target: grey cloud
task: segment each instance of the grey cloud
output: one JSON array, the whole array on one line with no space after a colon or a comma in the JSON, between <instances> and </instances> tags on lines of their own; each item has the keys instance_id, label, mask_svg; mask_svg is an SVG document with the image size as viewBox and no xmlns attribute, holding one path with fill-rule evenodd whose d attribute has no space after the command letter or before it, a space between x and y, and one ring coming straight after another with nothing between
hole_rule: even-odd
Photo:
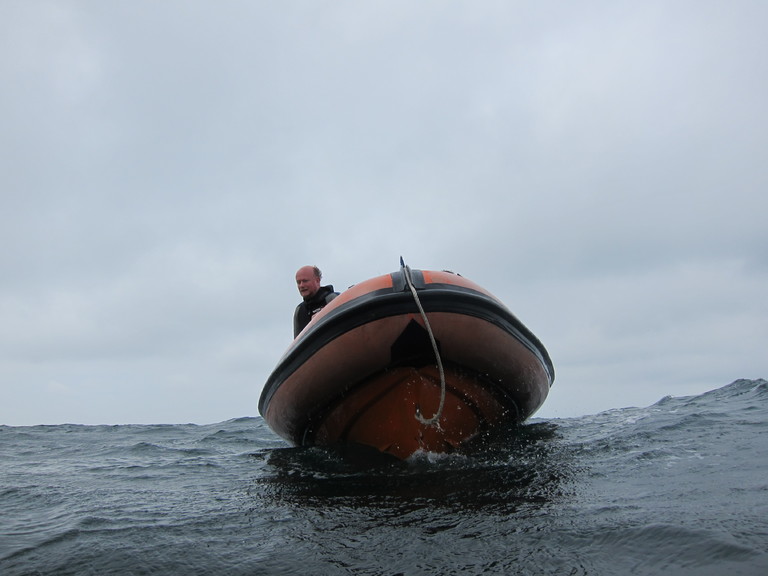
<instances>
[{"instance_id":1,"label":"grey cloud","mask_svg":"<svg viewBox=\"0 0 768 576\"><path fill-rule=\"evenodd\" d=\"M338 289L395 269L401 253L413 267L454 269L493 291L545 341L558 367L558 380L541 415L567 416L713 388L740 377L764 377L766 269L766 124L765 5L755 2L521 4L294 2L275 4L27 2L0 6L0 79L0 152L0 320L0 423L207 420L254 414L261 384L289 342L296 267L316 262ZM60 399L41 407L43 390Z\"/></svg>"}]
</instances>

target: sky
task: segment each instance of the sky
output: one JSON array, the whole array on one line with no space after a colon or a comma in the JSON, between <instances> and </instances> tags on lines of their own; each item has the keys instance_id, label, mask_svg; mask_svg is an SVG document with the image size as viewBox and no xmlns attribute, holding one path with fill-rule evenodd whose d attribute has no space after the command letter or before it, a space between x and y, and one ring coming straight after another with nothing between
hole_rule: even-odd
<instances>
[{"instance_id":1,"label":"sky","mask_svg":"<svg viewBox=\"0 0 768 576\"><path fill-rule=\"evenodd\" d=\"M337 290L398 268L401 254L412 269L455 270L494 293L543 341L556 367L556 380L538 418L566 418L706 392L741 378L768 378L768 65L768 3L761 0L537 1L389 1L0 0L0 425L211 423L255 415L262 386L292 339L292 313L299 300L293 274L303 264L317 264Z\"/></svg>"}]
</instances>

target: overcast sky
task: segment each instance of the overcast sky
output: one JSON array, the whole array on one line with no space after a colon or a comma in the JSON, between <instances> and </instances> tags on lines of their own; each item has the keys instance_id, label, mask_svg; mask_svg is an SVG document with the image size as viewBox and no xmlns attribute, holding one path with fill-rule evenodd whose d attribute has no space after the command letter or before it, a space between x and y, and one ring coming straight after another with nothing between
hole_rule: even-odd
<instances>
[{"instance_id":1,"label":"overcast sky","mask_svg":"<svg viewBox=\"0 0 768 576\"><path fill-rule=\"evenodd\" d=\"M398 269L400 254L412 268L454 270L494 292L546 344L557 370L556 382L537 417L557 418L654 403L663 397L697 394L743 378L768 377L768 33L768 2L756 1L299 1L0 0L0 424L209 423L255 414L262 385L291 340L296 268L317 263L337 289Z\"/></svg>"}]
</instances>

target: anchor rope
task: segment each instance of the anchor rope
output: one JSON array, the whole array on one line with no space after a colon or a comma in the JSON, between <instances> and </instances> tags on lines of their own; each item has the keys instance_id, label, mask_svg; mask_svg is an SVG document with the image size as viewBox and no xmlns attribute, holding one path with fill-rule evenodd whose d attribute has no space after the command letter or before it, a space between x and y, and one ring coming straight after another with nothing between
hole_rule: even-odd
<instances>
[{"instance_id":1,"label":"anchor rope","mask_svg":"<svg viewBox=\"0 0 768 576\"><path fill-rule=\"evenodd\" d=\"M423 320L432 345L436 360L440 377L440 381L441 393L439 407L433 416L427 419L422 416L418 407L416 417L418 421L427 426L436 425L439 427L439 420L442 414L444 406L446 394L446 387L445 376L442 362L434 335L430 324L412 280L410 266L404 265L401 257L401 265L403 265L405 279L407 284L410 289Z\"/></svg>"}]
</instances>

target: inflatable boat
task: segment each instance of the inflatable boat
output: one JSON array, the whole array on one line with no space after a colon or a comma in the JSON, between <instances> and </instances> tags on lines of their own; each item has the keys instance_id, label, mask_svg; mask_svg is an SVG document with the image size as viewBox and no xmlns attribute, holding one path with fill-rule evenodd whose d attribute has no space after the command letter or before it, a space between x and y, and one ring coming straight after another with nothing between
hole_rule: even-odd
<instances>
[{"instance_id":1,"label":"inflatable boat","mask_svg":"<svg viewBox=\"0 0 768 576\"><path fill-rule=\"evenodd\" d=\"M478 439L491 436L494 431L524 421L542 405L554 380L554 367L544 346L494 295L462 276L448 271L412 270L404 264L399 271L376 277L350 287L319 312L292 343L266 382L259 401L259 412L273 431L296 446L364 445L405 460L418 451L443 453L471 449Z\"/></svg>"}]
</instances>

